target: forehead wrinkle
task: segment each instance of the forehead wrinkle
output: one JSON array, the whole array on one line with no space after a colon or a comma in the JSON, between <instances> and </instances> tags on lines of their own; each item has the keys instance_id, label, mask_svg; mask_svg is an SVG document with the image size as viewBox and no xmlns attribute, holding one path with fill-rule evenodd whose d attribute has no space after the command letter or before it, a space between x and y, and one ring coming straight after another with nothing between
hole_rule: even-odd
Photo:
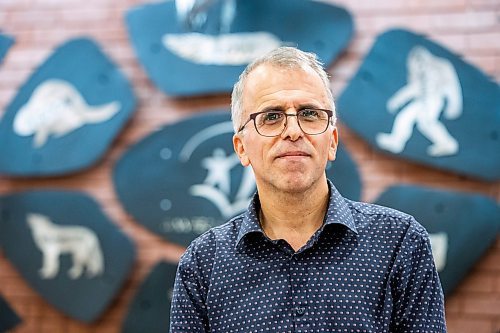
<instances>
[{"instance_id":1,"label":"forehead wrinkle","mask_svg":"<svg viewBox=\"0 0 500 333\"><path fill-rule=\"evenodd\" d=\"M262 64L253 70L246 79L244 86L244 92L242 100L243 111L243 115L250 113L262 111L262 109L271 106L299 107L303 104L312 105L317 108L326 108L330 105L328 96L324 89L323 83L319 75L312 70L301 68L285 68L274 66L267 64ZM302 85L299 89L295 87L296 83ZM276 86L281 86L278 91ZM299 76L306 75L303 77Z\"/></svg>"},{"instance_id":2,"label":"forehead wrinkle","mask_svg":"<svg viewBox=\"0 0 500 333\"><path fill-rule=\"evenodd\" d=\"M298 109L309 107L312 108L325 108L325 98L324 94L320 95L309 93L299 89L292 90L284 90L274 91L257 97L256 111L260 111L265 108L274 107L282 109L287 109L292 107ZM282 95L285 95L285 98L281 98ZM288 100L286 95L290 95ZM299 96L304 94L307 96Z\"/></svg>"}]
</instances>

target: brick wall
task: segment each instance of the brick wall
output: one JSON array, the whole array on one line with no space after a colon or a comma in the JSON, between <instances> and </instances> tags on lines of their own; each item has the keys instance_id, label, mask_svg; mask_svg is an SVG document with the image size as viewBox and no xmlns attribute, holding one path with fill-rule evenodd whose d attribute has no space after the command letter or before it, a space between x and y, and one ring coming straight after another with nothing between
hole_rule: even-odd
<instances>
[{"instance_id":1,"label":"brick wall","mask_svg":"<svg viewBox=\"0 0 500 333\"><path fill-rule=\"evenodd\" d=\"M45 179L13 179L0 176L0 194L18 190L52 187L85 191L98 200L109 217L133 239L137 246L138 256L133 273L116 299L100 320L91 325L82 324L61 314L43 301L23 280L19 274L0 251L0 292L23 318L25 322L13 332L118 332L127 307L136 289L154 263L161 259L176 262L184 249L167 243L144 229L127 216L117 201L111 182L111 167L128 146L162 125L174 122L212 107L224 107L229 105L229 95L178 100L165 96L152 85L139 65L127 37L123 17L126 10L141 0L0 0L0 29L16 38L16 42L0 67L0 116L30 74L51 52L54 47L67 39L86 34L97 40L107 54L117 63L132 82L140 103L136 114L116 140L104 159L95 167L73 176ZM357 68L378 34L394 26L410 28L423 33L458 53L496 79L500 80L500 2L496 0L342 0L336 2L346 7L353 14L356 28L355 36L348 49L330 68L333 78L332 88L337 96ZM344 143L358 164L364 185L363 200L372 201L389 185L403 183L427 185L451 190L481 193L500 201L500 183L486 183L402 161L376 152L341 124L341 135ZM500 238L477 264L453 295L448 298L446 308L449 332L500 333Z\"/></svg>"}]
</instances>

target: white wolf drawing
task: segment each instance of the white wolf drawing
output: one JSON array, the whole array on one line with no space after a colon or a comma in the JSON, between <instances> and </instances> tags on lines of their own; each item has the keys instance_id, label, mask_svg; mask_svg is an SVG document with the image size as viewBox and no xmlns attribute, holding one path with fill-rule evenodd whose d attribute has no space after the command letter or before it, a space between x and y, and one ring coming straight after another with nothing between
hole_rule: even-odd
<instances>
[{"instance_id":1,"label":"white wolf drawing","mask_svg":"<svg viewBox=\"0 0 500 333\"><path fill-rule=\"evenodd\" d=\"M39 271L40 276L44 279L52 279L58 274L59 268L59 257L64 254L71 254L73 265L68 272L70 279L78 279L86 268L87 277L91 278L102 274L104 270L104 263L103 256L97 236L92 230L82 226L66 226L54 224L48 217L40 214L31 213L27 215L28 226L30 226L35 243L43 255L43 263L42 267Z\"/></svg>"}]
</instances>

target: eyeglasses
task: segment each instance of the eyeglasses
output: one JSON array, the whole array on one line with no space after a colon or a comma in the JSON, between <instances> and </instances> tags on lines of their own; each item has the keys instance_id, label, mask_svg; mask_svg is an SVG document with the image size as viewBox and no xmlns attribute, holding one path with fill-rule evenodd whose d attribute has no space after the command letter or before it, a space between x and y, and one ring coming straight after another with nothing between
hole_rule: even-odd
<instances>
[{"instance_id":1,"label":"eyeglasses","mask_svg":"<svg viewBox=\"0 0 500 333\"><path fill-rule=\"evenodd\" d=\"M305 134L312 135L317 135L326 131L329 125L331 117L333 116L333 111L322 109L313 109L309 108L300 110L295 114L289 114L279 110L269 110L250 114L249 119L239 128L238 132L241 132L248 123L253 120L255 128L258 134L267 137L273 137L281 135L287 126L287 121L288 117L297 117L298 125Z\"/></svg>"}]
</instances>

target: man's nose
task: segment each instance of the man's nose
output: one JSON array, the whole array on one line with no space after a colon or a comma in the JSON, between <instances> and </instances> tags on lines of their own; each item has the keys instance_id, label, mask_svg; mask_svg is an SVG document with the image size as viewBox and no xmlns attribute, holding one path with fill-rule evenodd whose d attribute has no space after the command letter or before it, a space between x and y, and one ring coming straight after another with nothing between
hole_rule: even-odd
<instances>
[{"instance_id":1,"label":"man's nose","mask_svg":"<svg viewBox=\"0 0 500 333\"><path fill-rule=\"evenodd\" d=\"M281 136L282 139L287 139L288 137L291 141L295 141L297 140L304 135L304 134L299 125L298 120L296 113L292 115L292 113L288 113L286 117L286 124L285 128L282 133Z\"/></svg>"}]
</instances>

